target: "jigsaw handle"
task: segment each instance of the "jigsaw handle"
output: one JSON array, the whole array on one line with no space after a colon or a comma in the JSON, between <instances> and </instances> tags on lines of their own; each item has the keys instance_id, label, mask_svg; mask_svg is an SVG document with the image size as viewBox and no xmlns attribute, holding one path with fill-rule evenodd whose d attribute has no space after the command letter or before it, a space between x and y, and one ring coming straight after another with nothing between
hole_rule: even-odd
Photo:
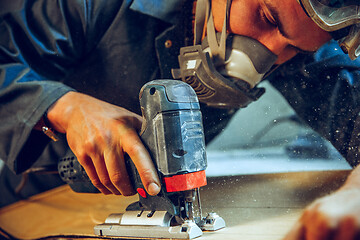
<instances>
[{"instance_id":1,"label":"jigsaw handle","mask_svg":"<svg viewBox=\"0 0 360 240\"><path fill-rule=\"evenodd\" d=\"M141 90L139 96L140 103L143 119L143 123L140 135L144 145L149 152L163 184L162 189L162 194L166 195L166 193L184 191L200 187L206 185L205 170L207 166L204 136L200 106L195 92L189 84L176 80L155 80L144 85ZM141 201L148 197L145 192L138 173L130 160L128 172L131 176L135 189L139 192Z\"/></svg>"}]
</instances>

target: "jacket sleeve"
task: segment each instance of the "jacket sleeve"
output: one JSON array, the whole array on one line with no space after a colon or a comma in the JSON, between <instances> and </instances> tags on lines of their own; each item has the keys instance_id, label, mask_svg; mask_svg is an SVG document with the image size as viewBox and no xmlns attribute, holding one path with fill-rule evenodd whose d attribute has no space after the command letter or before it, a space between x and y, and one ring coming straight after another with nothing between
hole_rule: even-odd
<instances>
[{"instance_id":1,"label":"jacket sleeve","mask_svg":"<svg viewBox=\"0 0 360 240\"><path fill-rule=\"evenodd\" d=\"M99 0L89 1L61 0L55 1L49 0L25 1L16 10L6 11L7 3L2 3L1 9L3 13L0 17L0 145L0 159L5 161L14 172L19 173L30 167L42 152L49 140L43 133L32 129L46 110L57 100L66 93L75 90L62 83L62 79L70 76L74 70L97 44L109 26L122 5L122 1L105 1Z\"/></svg>"},{"instance_id":2,"label":"jacket sleeve","mask_svg":"<svg viewBox=\"0 0 360 240\"><path fill-rule=\"evenodd\" d=\"M297 56L291 61L280 67L277 72L271 75L269 79L272 84L279 90L303 121L325 138L329 140L333 145L353 167L360 163L360 159L357 155L360 148L360 143L359 139L360 133L360 118L358 117L360 110L360 59L351 61L349 57L343 53L335 41L330 41L321 48L312 56Z\"/></svg>"}]
</instances>

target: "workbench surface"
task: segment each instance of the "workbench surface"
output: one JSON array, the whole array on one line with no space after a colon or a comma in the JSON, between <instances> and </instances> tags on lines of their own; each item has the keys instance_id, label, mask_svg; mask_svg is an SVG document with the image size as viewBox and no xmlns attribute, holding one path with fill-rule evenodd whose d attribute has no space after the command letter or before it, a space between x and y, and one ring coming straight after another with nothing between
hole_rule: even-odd
<instances>
[{"instance_id":1,"label":"workbench surface","mask_svg":"<svg viewBox=\"0 0 360 240\"><path fill-rule=\"evenodd\" d=\"M208 185L200 190L204 213L215 211L226 220L227 227L214 233L206 232L199 240L217 239L236 240L272 240L281 239L290 229L300 215L303 208L316 198L328 194L342 185L350 171L327 171L267 174L208 178ZM24 239L32 239L48 237L50 239L70 239L76 236L89 237L94 240L93 226L103 222L110 213L123 212L128 204L137 200L137 197L107 196L99 194L79 194L72 192L68 186L63 186L0 209L0 228L17 238Z\"/></svg>"}]
</instances>

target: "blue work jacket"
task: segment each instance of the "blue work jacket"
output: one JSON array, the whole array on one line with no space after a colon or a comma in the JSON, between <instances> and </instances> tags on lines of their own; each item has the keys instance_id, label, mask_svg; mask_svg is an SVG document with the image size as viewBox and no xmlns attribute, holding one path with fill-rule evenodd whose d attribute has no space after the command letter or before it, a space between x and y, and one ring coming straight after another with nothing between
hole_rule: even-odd
<instances>
[{"instance_id":1,"label":"blue work jacket","mask_svg":"<svg viewBox=\"0 0 360 240\"><path fill-rule=\"evenodd\" d=\"M141 86L151 80L161 78L171 78L170 69L178 67L177 59L180 47L189 44L192 1L165 0L157 1L134 0L136 1L102 0L83 1L67 0L52 1L44 0L19 0L2 3L0 15L0 158L16 173L20 173L42 161L56 162L66 150L67 146L65 138L59 143L54 144L41 132L32 129L49 107L68 91L79 91L97 98L123 107L140 114L138 95ZM270 82L281 92L302 119L323 136L328 139L353 166L357 165L358 139L358 105L359 60L352 61L331 42L318 51L315 55L307 56L302 55L283 65L269 77ZM202 106L207 142L221 131L236 110L221 110Z\"/></svg>"},{"instance_id":2,"label":"blue work jacket","mask_svg":"<svg viewBox=\"0 0 360 240\"><path fill-rule=\"evenodd\" d=\"M68 146L63 135L60 142L53 143L41 132L33 129L35 125L51 105L69 91L78 91L119 106L140 114L138 95L141 87L148 81L161 78L171 78L171 68L178 68L177 56L180 48L188 40L184 31L189 31L181 21L184 10L191 13L192 5L187 1L151 1L137 0L133 1L103 0L80 1L72 0L16 0L1 3L0 20L0 159L6 162L7 166L16 173L20 173L31 167L55 164L65 153ZM202 108L207 142L220 132L235 111L213 109L205 106ZM187 14L189 17L183 21L191 25L191 15ZM171 46L164 43L171 41Z\"/></svg>"}]
</instances>

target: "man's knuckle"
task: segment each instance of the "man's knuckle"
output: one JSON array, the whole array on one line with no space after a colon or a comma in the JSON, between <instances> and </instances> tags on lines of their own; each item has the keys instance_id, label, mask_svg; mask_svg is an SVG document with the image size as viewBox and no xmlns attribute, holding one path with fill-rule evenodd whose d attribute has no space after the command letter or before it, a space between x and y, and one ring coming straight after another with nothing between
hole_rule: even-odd
<instances>
[{"instance_id":1,"label":"man's knuckle","mask_svg":"<svg viewBox=\"0 0 360 240\"><path fill-rule=\"evenodd\" d=\"M123 183L125 178L121 173L114 173L110 176L111 182L115 185L119 185Z\"/></svg>"},{"instance_id":2,"label":"man's knuckle","mask_svg":"<svg viewBox=\"0 0 360 240\"><path fill-rule=\"evenodd\" d=\"M84 151L88 153L92 153L96 151L96 144L95 144L96 142L93 137L91 138L87 138L89 139L85 140L83 145L84 147Z\"/></svg>"},{"instance_id":3,"label":"man's knuckle","mask_svg":"<svg viewBox=\"0 0 360 240\"><path fill-rule=\"evenodd\" d=\"M97 188L103 188L104 187L100 180L98 179L92 179L91 181L93 185Z\"/></svg>"},{"instance_id":4,"label":"man's knuckle","mask_svg":"<svg viewBox=\"0 0 360 240\"><path fill-rule=\"evenodd\" d=\"M125 122L119 121L117 127L119 136L123 138L125 137L125 138L137 136L137 133L132 125Z\"/></svg>"},{"instance_id":5,"label":"man's knuckle","mask_svg":"<svg viewBox=\"0 0 360 240\"><path fill-rule=\"evenodd\" d=\"M80 164L85 168L91 167L93 164L91 158L89 158L87 154L85 152L83 153L77 154L77 157Z\"/></svg>"},{"instance_id":6,"label":"man's knuckle","mask_svg":"<svg viewBox=\"0 0 360 240\"><path fill-rule=\"evenodd\" d=\"M112 131L104 129L103 130L94 136L94 140L95 144L100 145L105 145L111 142L112 140ZM111 129L110 127L109 129Z\"/></svg>"},{"instance_id":7,"label":"man's knuckle","mask_svg":"<svg viewBox=\"0 0 360 240\"><path fill-rule=\"evenodd\" d=\"M153 171L151 169L145 168L143 169L141 169L139 173L142 177L146 179L150 179L153 178Z\"/></svg>"},{"instance_id":8,"label":"man's knuckle","mask_svg":"<svg viewBox=\"0 0 360 240\"><path fill-rule=\"evenodd\" d=\"M102 178L101 181L102 184L107 187L112 187L112 185L113 185L111 180L108 178Z\"/></svg>"},{"instance_id":9,"label":"man's knuckle","mask_svg":"<svg viewBox=\"0 0 360 240\"><path fill-rule=\"evenodd\" d=\"M142 149L141 145L139 144L132 144L132 145L128 147L127 152L130 156L137 155Z\"/></svg>"}]
</instances>

